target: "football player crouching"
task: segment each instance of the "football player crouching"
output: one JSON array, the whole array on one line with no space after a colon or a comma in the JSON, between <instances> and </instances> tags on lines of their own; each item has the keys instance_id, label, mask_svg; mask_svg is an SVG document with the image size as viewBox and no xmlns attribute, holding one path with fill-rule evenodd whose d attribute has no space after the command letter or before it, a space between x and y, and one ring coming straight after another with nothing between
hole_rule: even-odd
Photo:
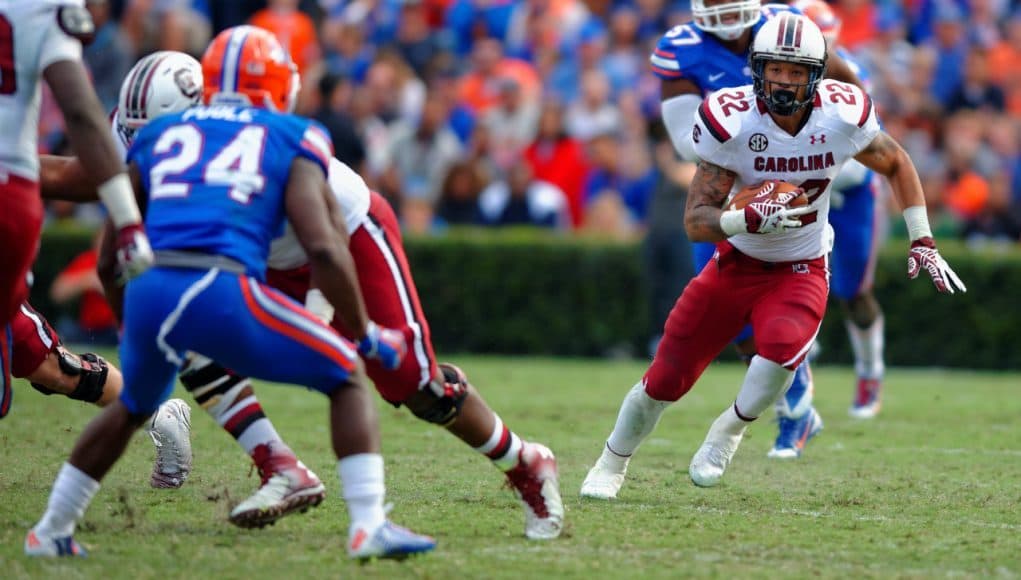
<instances>
[{"instance_id":1,"label":"football player crouching","mask_svg":"<svg viewBox=\"0 0 1021 580\"><path fill-rule=\"evenodd\" d=\"M60 394L72 399L103 407L118 398L124 382L119 369L95 353L74 354L64 346L59 336L46 319L26 302L21 305L10 324L12 336L12 376L25 379L38 391L46 395ZM182 399L170 399L162 405L145 427L156 447L156 458L150 482L154 488L178 487L185 481L191 469L192 455L190 440L190 407Z\"/></svg>"}]
</instances>

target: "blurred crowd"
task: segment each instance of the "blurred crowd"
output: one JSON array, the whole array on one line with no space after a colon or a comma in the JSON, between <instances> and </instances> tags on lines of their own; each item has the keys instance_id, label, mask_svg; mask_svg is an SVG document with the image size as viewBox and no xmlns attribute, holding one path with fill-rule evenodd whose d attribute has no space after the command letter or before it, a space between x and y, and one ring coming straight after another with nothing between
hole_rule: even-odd
<instances>
[{"instance_id":1,"label":"blurred crowd","mask_svg":"<svg viewBox=\"0 0 1021 580\"><path fill-rule=\"evenodd\" d=\"M428 233L463 224L490 226L520 224L634 240L661 228L672 232L681 222L680 208L693 168L677 159L659 121L659 83L649 69L647 57L664 31L690 18L686 0L447 0L87 0L98 26L97 40L84 52L100 97L109 110L115 106L122 77L139 56L158 49L182 50L199 57L212 34L226 27L247 22L273 30L290 51L303 76L298 113L318 119L331 131L338 158L360 171L372 187L390 199L408 232ZM907 148L922 175L935 233L942 239L959 237L975 244L1017 244L1021 238L1021 3L1017 0L836 0L831 4L844 23L839 42L870 72L875 100L886 129ZM65 151L58 112L48 106L44 116L42 145L49 151ZM54 204L50 208L52 218L96 219L96 209ZM900 226L899 211L889 219L894 232Z\"/></svg>"}]
</instances>

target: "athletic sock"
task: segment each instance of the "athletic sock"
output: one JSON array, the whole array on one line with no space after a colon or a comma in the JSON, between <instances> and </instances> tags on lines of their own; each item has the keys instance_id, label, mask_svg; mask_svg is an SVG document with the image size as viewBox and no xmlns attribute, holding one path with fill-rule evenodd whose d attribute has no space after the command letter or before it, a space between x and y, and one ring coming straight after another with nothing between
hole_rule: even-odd
<instances>
[{"instance_id":1,"label":"athletic sock","mask_svg":"<svg viewBox=\"0 0 1021 580\"><path fill-rule=\"evenodd\" d=\"M734 407L738 416L746 421L752 421L759 417L768 407L776 402L778 396L791 385L794 376L793 372L775 363L757 355L752 360L746 373L745 378L736 399Z\"/></svg>"},{"instance_id":2,"label":"athletic sock","mask_svg":"<svg viewBox=\"0 0 1021 580\"><path fill-rule=\"evenodd\" d=\"M281 446L283 442L272 423L265 415L260 403L250 389L251 384L249 379L236 374L207 358L200 355L192 355L181 374L181 381L199 405L203 407L218 424L234 437L250 456L258 445ZM252 394L242 396L246 391Z\"/></svg>"},{"instance_id":3,"label":"athletic sock","mask_svg":"<svg viewBox=\"0 0 1021 580\"><path fill-rule=\"evenodd\" d=\"M77 523L83 516L92 499L100 487L100 483L69 463L64 463L54 483L49 499L46 511L40 521L34 528L38 534L49 537L64 537L73 535Z\"/></svg>"},{"instance_id":4,"label":"athletic sock","mask_svg":"<svg viewBox=\"0 0 1021 580\"><path fill-rule=\"evenodd\" d=\"M474 449L489 458L500 471L508 471L518 466L523 441L515 433L505 426L499 416L494 413L494 428L493 432L485 444Z\"/></svg>"},{"instance_id":5,"label":"athletic sock","mask_svg":"<svg viewBox=\"0 0 1021 580\"><path fill-rule=\"evenodd\" d=\"M352 534L360 529L370 533L385 523L386 517L383 505L385 495L384 472L384 464L382 456L377 453L362 453L340 458L337 469L342 484L343 494L350 516L350 530Z\"/></svg>"},{"instance_id":6,"label":"athletic sock","mask_svg":"<svg viewBox=\"0 0 1021 580\"><path fill-rule=\"evenodd\" d=\"M850 339L855 360L855 370L858 377L869 379L877 379L882 378L885 368L883 357L884 343L884 318L881 314L866 328L859 327L850 320L844 321Z\"/></svg>"},{"instance_id":7,"label":"athletic sock","mask_svg":"<svg viewBox=\"0 0 1021 580\"><path fill-rule=\"evenodd\" d=\"M607 450L620 457L630 457L637 449L641 443L653 430L658 423L662 413L672 402L655 400L646 393L644 380L632 386L622 402L614 428L606 443Z\"/></svg>"}]
</instances>

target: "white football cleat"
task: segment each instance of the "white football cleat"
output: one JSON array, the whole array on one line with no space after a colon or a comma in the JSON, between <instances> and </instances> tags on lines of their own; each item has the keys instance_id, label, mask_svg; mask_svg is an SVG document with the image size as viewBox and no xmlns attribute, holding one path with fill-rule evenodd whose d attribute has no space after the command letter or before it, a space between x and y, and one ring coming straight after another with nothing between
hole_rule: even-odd
<instances>
[{"instance_id":1,"label":"white football cleat","mask_svg":"<svg viewBox=\"0 0 1021 580\"><path fill-rule=\"evenodd\" d=\"M429 552L435 548L437 542L431 537L418 534L408 529L386 521L371 534L364 529L359 528L352 531L347 547L348 555L352 558L363 560L375 558L384 558L401 559L414 554Z\"/></svg>"},{"instance_id":2,"label":"white football cleat","mask_svg":"<svg viewBox=\"0 0 1021 580\"><path fill-rule=\"evenodd\" d=\"M40 534L33 528L27 533L24 544L24 551L27 556L38 557L86 557L87 553L71 536L57 537L51 537Z\"/></svg>"},{"instance_id":3,"label":"white football cleat","mask_svg":"<svg viewBox=\"0 0 1021 580\"><path fill-rule=\"evenodd\" d=\"M704 442L693 457L689 467L689 474L693 483L700 487L711 487L719 484L725 471L743 438L744 430L737 434L728 433L722 429L722 425L718 425L725 416L721 416L712 425Z\"/></svg>"},{"instance_id":4,"label":"white football cleat","mask_svg":"<svg viewBox=\"0 0 1021 580\"><path fill-rule=\"evenodd\" d=\"M190 440L190 408L186 402L180 399L171 399L162 404L153 416L147 428L149 434L156 448L156 458L149 484L155 488L179 488L186 480L191 470L193 458Z\"/></svg>"},{"instance_id":5,"label":"white football cleat","mask_svg":"<svg viewBox=\"0 0 1021 580\"><path fill-rule=\"evenodd\" d=\"M553 539L559 536L563 528L564 509L559 490L557 467L555 456L548 448L540 444L525 442L521 448L519 465L506 473L509 483L522 504L525 512L525 534L527 538L539 540Z\"/></svg>"},{"instance_id":6,"label":"white football cleat","mask_svg":"<svg viewBox=\"0 0 1021 580\"><path fill-rule=\"evenodd\" d=\"M623 457L613 453L604 445L604 450L594 466L589 471L581 486L580 494L582 497L605 500L615 499L625 479L630 457Z\"/></svg>"},{"instance_id":7,"label":"white football cleat","mask_svg":"<svg viewBox=\"0 0 1021 580\"><path fill-rule=\"evenodd\" d=\"M262 479L262 484L256 492L233 509L229 517L230 523L245 528L261 528L289 514L296 512L304 513L311 507L317 507L325 497L325 488L320 479L298 459L288 447L272 447L264 444L256 447L252 455Z\"/></svg>"}]
</instances>

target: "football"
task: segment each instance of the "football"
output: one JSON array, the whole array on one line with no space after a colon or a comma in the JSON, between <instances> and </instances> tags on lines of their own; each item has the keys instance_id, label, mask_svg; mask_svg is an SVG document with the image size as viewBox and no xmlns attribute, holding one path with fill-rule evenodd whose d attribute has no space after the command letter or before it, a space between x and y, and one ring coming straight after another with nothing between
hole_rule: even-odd
<instances>
[{"instance_id":1,"label":"football","mask_svg":"<svg viewBox=\"0 0 1021 580\"><path fill-rule=\"evenodd\" d=\"M787 182L776 180L768 180L763 182L745 187L734 194L727 204L727 209L732 210L744 209L752 199L763 193L767 193L768 187L773 189L768 192L771 199L776 200L782 194L792 192L799 194L786 205L791 208L800 207L809 204L808 196L799 187Z\"/></svg>"}]
</instances>

